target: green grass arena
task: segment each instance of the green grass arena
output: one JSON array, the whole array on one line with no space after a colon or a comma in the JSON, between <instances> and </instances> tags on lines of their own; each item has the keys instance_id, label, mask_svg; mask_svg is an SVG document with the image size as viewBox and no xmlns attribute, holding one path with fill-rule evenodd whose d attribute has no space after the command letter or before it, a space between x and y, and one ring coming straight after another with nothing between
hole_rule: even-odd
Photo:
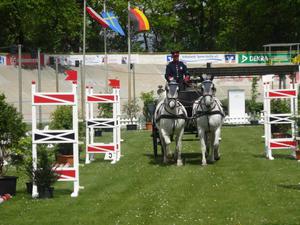
<instances>
[{"instance_id":1,"label":"green grass arena","mask_svg":"<svg viewBox=\"0 0 300 225\"><path fill-rule=\"evenodd\" d=\"M16 197L0 205L0 225L8 225L41 224L39 225L68 224L106 225L127 224L138 225L142 224L165 225L200 224L209 225L236 224L291 225L300 224L300 163L290 157L290 151L286 150L273 151L275 161L265 160L264 151L263 126L247 126L245 127L222 127L222 140L220 146L221 160L214 164L205 167L201 166L199 142L194 140L194 135L185 135L183 143L183 155L185 162L184 167L178 167L174 164L163 166L161 158L154 160L153 155L152 141L149 131L122 131L122 152L123 156L117 164L113 165L103 159L103 155L96 156L96 160L88 165L84 165L84 153L81 154L80 177L80 185L84 187L77 198L71 198L72 183L58 181L55 185L54 199L35 200L25 193L26 176L21 172L17 173L19 177Z\"/></svg>"}]
</instances>

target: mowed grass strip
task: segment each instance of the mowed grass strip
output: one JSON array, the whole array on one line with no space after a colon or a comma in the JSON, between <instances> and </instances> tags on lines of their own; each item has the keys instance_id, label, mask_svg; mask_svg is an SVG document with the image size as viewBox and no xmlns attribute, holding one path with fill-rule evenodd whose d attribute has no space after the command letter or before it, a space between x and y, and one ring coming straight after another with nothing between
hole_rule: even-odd
<instances>
[{"instance_id":1,"label":"mowed grass strip","mask_svg":"<svg viewBox=\"0 0 300 225\"><path fill-rule=\"evenodd\" d=\"M267 161L264 156L263 127L223 127L220 149L221 153L221 160L214 164L202 168L199 143L193 135L184 135L183 154L185 161L184 167L178 167L174 164L162 165L161 158L153 159L152 140L148 131L140 131L122 132L122 152L124 156L116 165L112 165L107 161L103 161L103 155L97 155L95 161L88 165L80 165L80 184L85 187L80 193L79 198L71 198L72 184L65 182L58 182L55 186L55 198L47 200L33 200L25 192L25 176L19 173L18 191L17 196L11 200L0 205L0 224L14 225L25 224L135 224L225 224L285 224L300 224L300 215L299 211L300 199L300 163L288 157L292 151L284 150L274 151L275 161Z\"/></svg>"}]
</instances>

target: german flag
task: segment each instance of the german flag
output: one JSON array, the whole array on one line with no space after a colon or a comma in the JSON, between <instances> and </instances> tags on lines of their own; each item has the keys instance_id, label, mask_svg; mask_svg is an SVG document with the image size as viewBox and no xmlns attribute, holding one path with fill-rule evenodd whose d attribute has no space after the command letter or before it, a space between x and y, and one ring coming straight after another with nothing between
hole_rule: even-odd
<instances>
[{"instance_id":1,"label":"german flag","mask_svg":"<svg viewBox=\"0 0 300 225\"><path fill-rule=\"evenodd\" d=\"M145 31L149 31L150 28L149 23L147 18L142 11L141 11L137 8L131 8L129 12L130 14L130 18L132 22L133 20L133 25L134 31L141 32Z\"/></svg>"}]
</instances>

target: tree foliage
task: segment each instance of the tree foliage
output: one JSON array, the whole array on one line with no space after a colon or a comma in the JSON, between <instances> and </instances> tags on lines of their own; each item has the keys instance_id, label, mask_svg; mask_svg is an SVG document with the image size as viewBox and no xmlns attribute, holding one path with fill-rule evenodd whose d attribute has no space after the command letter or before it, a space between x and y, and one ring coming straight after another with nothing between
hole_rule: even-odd
<instances>
[{"instance_id":1,"label":"tree foliage","mask_svg":"<svg viewBox=\"0 0 300 225\"><path fill-rule=\"evenodd\" d=\"M276 43L299 42L300 18L300 0L273 1L263 0L239 0L233 1L225 0L140 0L131 2L132 7L138 7L144 11L150 23L151 31L146 33L132 34L132 50L137 51L168 51L172 49L187 51L228 51L261 50L263 44ZM40 48L44 51L51 52L78 52L82 51L83 15L83 0L2 0L0 4L0 17L2 22L0 26L0 45L7 46L21 43L28 48ZM104 29L100 26L87 15L86 40L87 52L104 51L103 38ZM113 10L118 17L121 25L127 34L127 1L121 0L106 1L107 10ZM127 36L123 37L115 33L108 28L107 33L108 52L127 52ZM103 1L93 0L87 0L87 4L98 12L103 11Z\"/></svg>"}]
</instances>

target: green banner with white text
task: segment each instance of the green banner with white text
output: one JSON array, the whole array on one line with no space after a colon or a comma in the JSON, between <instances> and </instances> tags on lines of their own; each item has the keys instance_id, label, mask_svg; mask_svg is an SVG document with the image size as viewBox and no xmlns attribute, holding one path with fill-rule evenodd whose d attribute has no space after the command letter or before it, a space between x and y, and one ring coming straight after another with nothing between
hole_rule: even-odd
<instances>
[{"instance_id":1,"label":"green banner with white text","mask_svg":"<svg viewBox=\"0 0 300 225\"><path fill-rule=\"evenodd\" d=\"M267 54L261 53L244 53L246 54L241 53L243 54L238 54L238 63L243 64L262 64L269 63L267 64L284 63L290 63L291 61L291 55L287 53L270 53L272 54L265 53Z\"/></svg>"}]
</instances>

